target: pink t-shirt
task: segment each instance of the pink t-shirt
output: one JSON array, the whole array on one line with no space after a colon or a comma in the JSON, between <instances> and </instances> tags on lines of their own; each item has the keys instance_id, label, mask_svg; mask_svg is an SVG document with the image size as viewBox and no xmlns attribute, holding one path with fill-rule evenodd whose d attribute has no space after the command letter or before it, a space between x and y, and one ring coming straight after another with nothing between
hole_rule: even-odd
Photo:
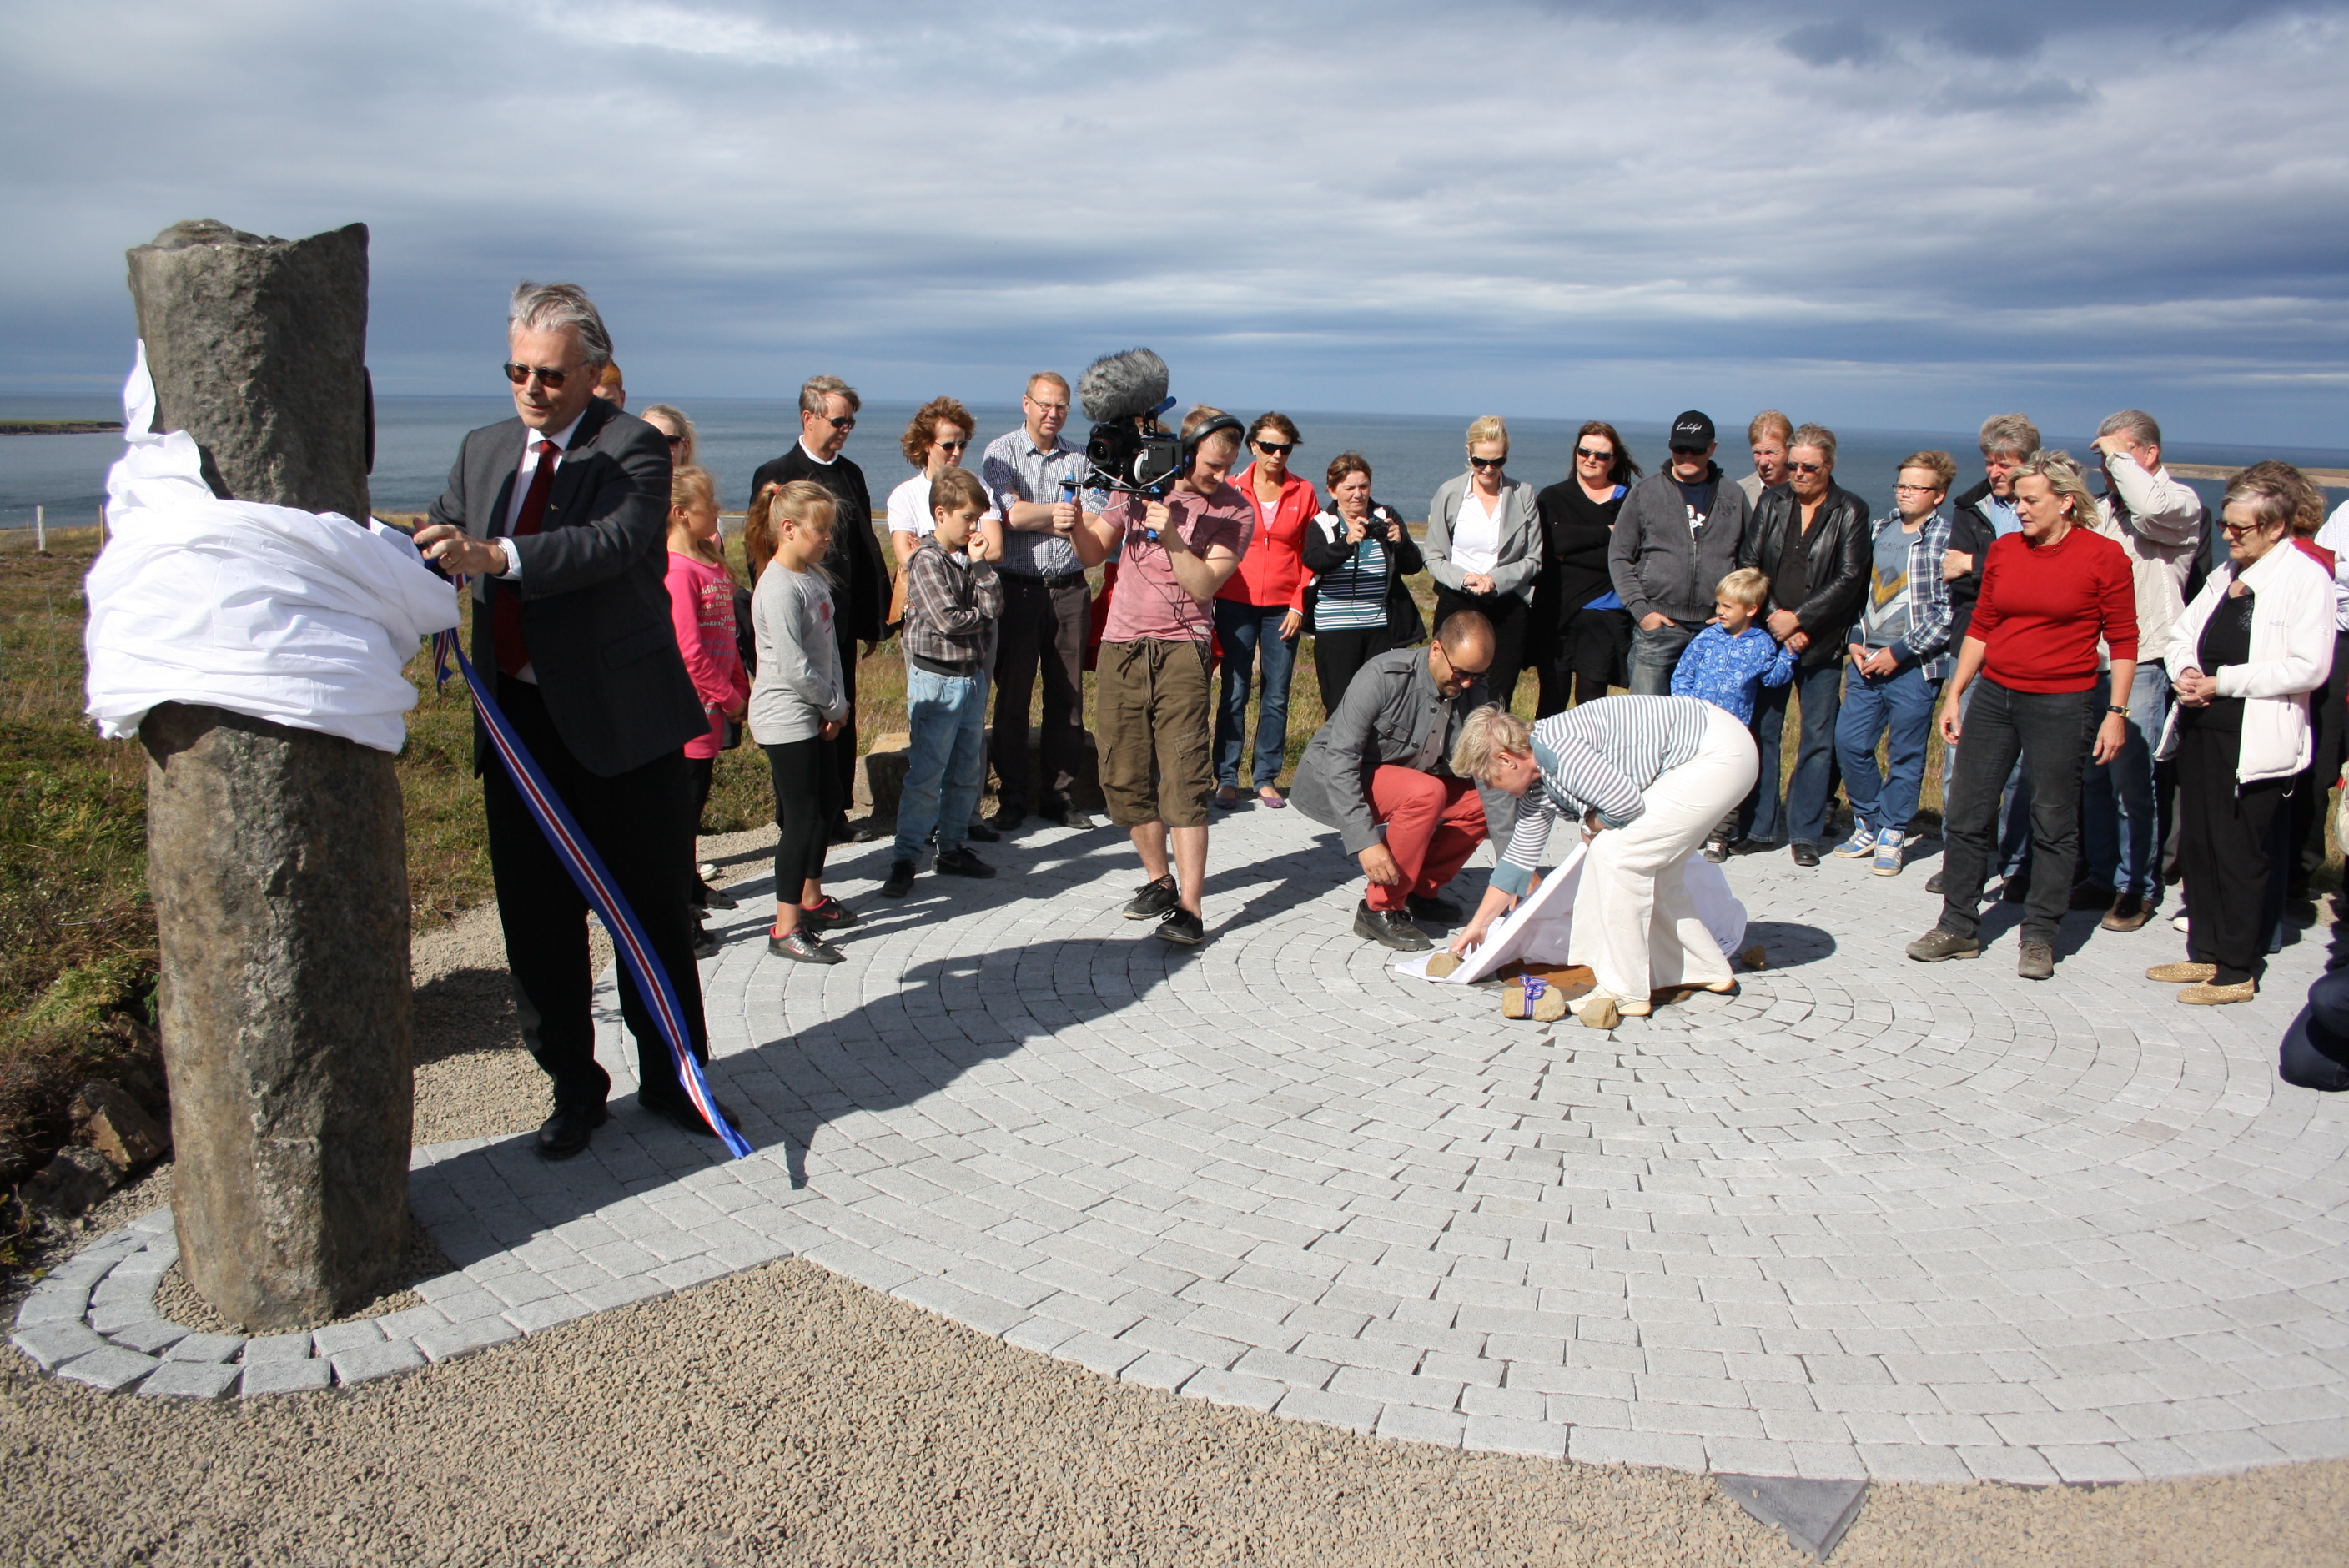
<instances>
[{"instance_id":1,"label":"pink t-shirt","mask_svg":"<svg viewBox=\"0 0 2349 1568\"><path fill-rule=\"evenodd\" d=\"M715 758L723 748L724 711L746 701L750 684L736 644L732 578L719 567L672 552L667 556L666 583L671 601L673 623L684 661L710 722L708 732L685 745L684 755L696 760Z\"/></svg>"},{"instance_id":2,"label":"pink t-shirt","mask_svg":"<svg viewBox=\"0 0 2349 1568\"><path fill-rule=\"evenodd\" d=\"M1192 597L1176 578L1165 546L1144 531L1147 498L1125 494L1102 515L1123 531L1116 583L1102 635L1104 644L1146 640L1207 642L1213 635L1213 611ZM1174 526L1195 554L1202 555L1221 545L1244 557L1256 530L1257 508L1246 495L1226 482L1205 495L1179 487L1166 497Z\"/></svg>"}]
</instances>

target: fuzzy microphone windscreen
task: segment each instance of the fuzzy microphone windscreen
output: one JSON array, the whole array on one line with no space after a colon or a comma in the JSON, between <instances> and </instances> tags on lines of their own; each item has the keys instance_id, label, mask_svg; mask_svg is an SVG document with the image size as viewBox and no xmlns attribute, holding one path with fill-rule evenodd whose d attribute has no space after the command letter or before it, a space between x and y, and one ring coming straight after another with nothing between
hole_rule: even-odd
<instances>
[{"instance_id":1,"label":"fuzzy microphone windscreen","mask_svg":"<svg viewBox=\"0 0 2349 1568\"><path fill-rule=\"evenodd\" d=\"M1171 373L1162 357L1147 348L1136 347L1102 356L1092 364L1080 378L1079 396L1088 418L1096 424L1123 422L1152 412L1166 399Z\"/></svg>"}]
</instances>

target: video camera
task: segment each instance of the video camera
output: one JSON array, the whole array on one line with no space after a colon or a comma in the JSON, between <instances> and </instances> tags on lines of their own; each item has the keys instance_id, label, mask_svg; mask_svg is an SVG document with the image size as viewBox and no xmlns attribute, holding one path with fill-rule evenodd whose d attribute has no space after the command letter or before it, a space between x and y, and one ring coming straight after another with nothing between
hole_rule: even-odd
<instances>
[{"instance_id":1,"label":"video camera","mask_svg":"<svg viewBox=\"0 0 2349 1568\"><path fill-rule=\"evenodd\" d=\"M1160 419L1176 402L1168 393L1169 371L1163 359L1151 350L1137 347L1100 357L1081 376L1078 394L1089 419L1094 421L1085 449L1092 487L1162 499L1190 469L1200 444L1217 432L1245 428L1238 420L1226 415L1207 421L1185 438L1167 429Z\"/></svg>"}]
</instances>

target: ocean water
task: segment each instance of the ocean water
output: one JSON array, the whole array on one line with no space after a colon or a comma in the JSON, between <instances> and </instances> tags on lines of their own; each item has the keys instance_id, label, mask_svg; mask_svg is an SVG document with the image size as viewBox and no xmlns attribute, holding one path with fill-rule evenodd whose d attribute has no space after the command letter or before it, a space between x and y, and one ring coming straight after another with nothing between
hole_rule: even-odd
<instances>
[{"instance_id":1,"label":"ocean water","mask_svg":"<svg viewBox=\"0 0 2349 1568\"><path fill-rule=\"evenodd\" d=\"M1302 445L1290 460L1294 470L1319 482L1331 458L1350 449L1363 453L1372 465L1374 495L1410 519L1423 518L1435 488L1464 467L1464 436L1469 417L1370 415L1287 410L1301 430ZM387 513L420 512L442 491L464 432L511 415L511 401L503 396L387 397L378 399L377 465L370 480L375 509ZM53 524L68 527L96 521L107 469L122 450L119 435L0 436L0 528L29 528L38 503ZM796 404L789 399L632 397L634 407L667 400L695 419L702 460L718 477L728 510L743 508L756 467L785 451L797 432ZM1948 449L1959 461L1961 490L1981 477L1972 433L1847 428L1840 429L1837 479L1880 512L1890 508L1894 469L1901 457L1921 449ZM864 469L878 509L889 490L910 473L896 444L916 404L874 400L865 404L845 452ZM1510 475L1542 487L1567 476L1578 418L1511 418ZM2179 440L2166 454L2177 461L2239 466L2272 456L2312 467L2349 468L2349 451L2210 446ZM106 398L45 398L0 397L0 418L119 418L119 406ZM1642 470L1652 473L1666 455L1664 422L1614 419ZM972 403L979 445L1019 425L1017 404ZM1733 476L1749 471L1739 429L1725 426L1721 464ZM2050 435L2051 444L2077 452L2086 449L2085 435ZM2193 480L2207 501L2215 502L2224 487L2216 480ZM1080 419L1071 423L1073 438L1083 438Z\"/></svg>"}]
</instances>

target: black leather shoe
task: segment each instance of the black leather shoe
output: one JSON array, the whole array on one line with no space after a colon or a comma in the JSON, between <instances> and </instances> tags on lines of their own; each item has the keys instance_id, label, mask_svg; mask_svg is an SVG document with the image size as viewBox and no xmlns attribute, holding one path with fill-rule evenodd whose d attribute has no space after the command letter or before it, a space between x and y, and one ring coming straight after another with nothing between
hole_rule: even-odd
<instances>
[{"instance_id":1,"label":"black leather shoe","mask_svg":"<svg viewBox=\"0 0 2349 1568\"><path fill-rule=\"evenodd\" d=\"M2029 877L2027 872L2006 878L1999 896L2006 903L2020 905L2025 903L2029 896Z\"/></svg>"},{"instance_id":2,"label":"black leather shoe","mask_svg":"<svg viewBox=\"0 0 2349 1568\"><path fill-rule=\"evenodd\" d=\"M1431 897L1412 896L1406 901L1410 917L1448 926L1460 923L1465 913L1458 903L1440 896Z\"/></svg>"},{"instance_id":3,"label":"black leather shoe","mask_svg":"<svg viewBox=\"0 0 2349 1568\"><path fill-rule=\"evenodd\" d=\"M1040 816L1063 827L1077 830L1090 830L1097 825L1092 816L1087 811L1071 804L1055 810L1040 812Z\"/></svg>"},{"instance_id":4,"label":"black leather shoe","mask_svg":"<svg viewBox=\"0 0 2349 1568\"><path fill-rule=\"evenodd\" d=\"M916 869L913 861L901 859L894 861L887 877L879 891L882 896L895 899L906 897L916 882Z\"/></svg>"},{"instance_id":5,"label":"black leather shoe","mask_svg":"<svg viewBox=\"0 0 2349 1568\"><path fill-rule=\"evenodd\" d=\"M700 908L730 911L739 907L739 900L732 894L720 888L704 885L696 902Z\"/></svg>"},{"instance_id":6,"label":"black leather shoe","mask_svg":"<svg viewBox=\"0 0 2349 1568\"><path fill-rule=\"evenodd\" d=\"M574 1157L588 1146L593 1130L609 1119L607 1110L602 1103L591 1105L559 1106L543 1124L537 1135L537 1150L541 1157L552 1161Z\"/></svg>"},{"instance_id":7,"label":"black leather shoe","mask_svg":"<svg viewBox=\"0 0 2349 1568\"><path fill-rule=\"evenodd\" d=\"M1428 951L1434 944L1413 923L1404 911L1377 911L1363 901L1358 904L1352 928L1356 934L1395 951L1408 953Z\"/></svg>"},{"instance_id":8,"label":"black leather shoe","mask_svg":"<svg viewBox=\"0 0 2349 1568\"><path fill-rule=\"evenodd\" d=\"M698 960L704 960L716 956L721 949L719 939L703 927L697 927L693 940L692 948L693 956Z\"/></svg>"},{"instance_id":9,"label":"black leather shoe","mask_svg":"<svg viewBox=\"0 0 2349 1568\"><path fill-rule=\"evenodd\" d=\"M1007 804L999 808L997 813L989 820L992 826L999 833L1006 833L1017 830L1025 820L1027 813L1023 805Z\"/></svg>"},{"instance_id":10,"label":"black leather shoe","mask_svg":"<svg viewBox=\"0 0 2349 1568\"><path fill-rule=\"evenodd\" d=\"M997 873L996 868L986 863L967 847L957 845L940 851L936 860L936 871L940 874L978 879L993 878Z\"/></svg>"},{"instance_id":11,"label":"black leather shoe","mask_svg":"<svg viewBox=\"0 0 2349 1568\"><path fill-rule=\"evenodd\" d=\"M843 844L854 841L854 830L843 817L833 820L825 829L826 840L829 844Z\"/></svg>"},{"instance_id":12,"label":"black leather shoe","mask_svg":"<svg viewBox=\"0 0 2349 1568\"><path fill-rule=\"evenodd\" d=\"M1941 894L1944 891L1944 880L1942 872L1937 872L1929 878L1924 890L1930 894Z\"/></svg>"},{"instance_id":13,"label":"black leather shoe","mask_svg":"<svg viewBox=\"0 0 2349 1568\"><path fill-rule=\"evenodd\" d=\"M2089 882L2076 883L2073 890L2069 906L2071 910L2104 912L2110 909L2118 896L2116 890L2113 887Z\"/></svg>"},{"instance_id":14,"label":"black leather shoe","mask_svg":"<svg viewBox=\"0 0 2349 1568\"><path fill-rule=\"evenodd\" d=\"M1790 846L1793 862L1799 867L1815 868L1820 864L1820 857L1816 845L1798 841Z\"/></svg>"},{"instance_id":15,"label":"black leather shoe","mask_svg":"<svg viewBox=\"0 0 2349 1568\"><path fill-rule=\"evenodd\" d=\"M640 1105L668 1120L688 1134L698 1137L714 1138L718 1136L715 1129L709 1124L688 1099L650 1098L639 1095ZM731 1126L737 1119L731 1109L721 1101L712 1100L719 1115Z\"/></svg>"},{"instance_id":16,"label":"black leather shoe","mask_svg":"<svg viewBox=\"0 0 2349 1568\"><path fill-rule=\"evenodd\" d=\"M983 820L968 822L966 827L966 836L968 841L979 842L999 842L1002 835L995 829Z\"/></svg>"}]
</instances>

